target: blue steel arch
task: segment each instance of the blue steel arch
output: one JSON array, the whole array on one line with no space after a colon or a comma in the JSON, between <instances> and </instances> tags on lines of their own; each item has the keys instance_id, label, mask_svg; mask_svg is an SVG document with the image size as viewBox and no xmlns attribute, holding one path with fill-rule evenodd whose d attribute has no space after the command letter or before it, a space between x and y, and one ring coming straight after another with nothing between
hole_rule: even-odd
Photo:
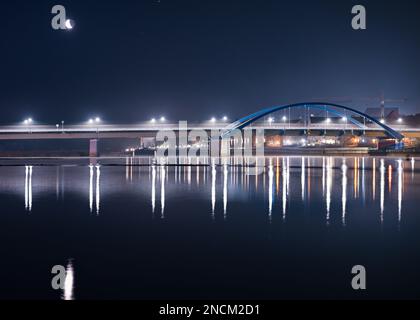
<instances>
[{"instance_id":1,"label":"blue steel arch","mask_svg":"<svg viewBox=\"0 0 420 320\"><path fill-rule=\"evenodd\" d=\"M248 126L254 122L272 113L284 110L309 106L310 107L325 110L329 112L343 116L342 114L331 108L331 107L340 108L351 112L361 116L371 121L379 126L384 129L387 134L391 137L397 140L402 140L404 136L390 127L382 123L376 119L364 113L349 107L341 105L331 103L319 102L309 102L305 103L299 103L281 106L278 106L264 109L235 121L226 128L222 135L222 137L237 129L242 129ZM358 126L361 126L358 122L353 119L349 118L351 122Z\"/></svg>"}]
</instances>

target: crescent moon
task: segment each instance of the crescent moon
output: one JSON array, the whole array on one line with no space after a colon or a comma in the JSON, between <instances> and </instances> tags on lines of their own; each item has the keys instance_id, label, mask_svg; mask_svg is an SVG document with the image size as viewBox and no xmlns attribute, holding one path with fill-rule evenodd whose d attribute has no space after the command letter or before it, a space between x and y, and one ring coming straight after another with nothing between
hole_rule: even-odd
<instances>
[{"instance_id":1,"label":"crescent moon","mask_svg":"<svg viewBox=\"0 0 420 320\"><path fill-rule=\"evenodd\" d=\"M65 24L66 28L70 30L73 29L72 21L69 19L67 20L66 20Z\"/></svg>"}]
</instances>

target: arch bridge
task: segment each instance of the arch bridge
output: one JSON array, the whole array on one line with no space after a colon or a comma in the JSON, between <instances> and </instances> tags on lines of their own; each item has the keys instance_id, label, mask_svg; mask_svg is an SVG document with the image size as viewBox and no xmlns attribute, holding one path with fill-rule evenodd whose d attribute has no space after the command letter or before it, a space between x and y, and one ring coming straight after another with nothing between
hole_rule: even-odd
<instances>
[{"instance_id":1,"label":"arch bridge","mask_svg":"<svg viewBox=\"0 0 420 320\"><path fill-rule=\"evenodd\" d=\"M367 131L380 131L384 132L386 136L400 143L404 137L401 133L395 130L383 122L355 109L345 106L331 103L321 102L306 102L281 106L277 106L260 110L260 111L244 117L230 124L222 133L222 137L229 135L235 130L242 129L263 127L266 129L276 129L280 130L284 133L289 130L303 130L307 133L312 130L319 130L325 134L328 131L339 131L343 133L357 131L361 132L365 135ZM263 124L258 123L262 120Z\"/></svg>"}]
</instances>

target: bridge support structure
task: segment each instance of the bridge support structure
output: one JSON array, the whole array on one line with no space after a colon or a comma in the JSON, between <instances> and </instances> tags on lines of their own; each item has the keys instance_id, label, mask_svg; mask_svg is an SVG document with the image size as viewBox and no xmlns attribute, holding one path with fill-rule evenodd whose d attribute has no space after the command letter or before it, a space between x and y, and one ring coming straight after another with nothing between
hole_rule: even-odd
<instances>
[{"instance_id":1,"label":"bridge support structure","mask_svg":"<svg viewBox=\"0 0 420 320\"><path fill-rule=\"evenodd\" d=\"M91 139L89 145L89 157L98 157L98 139Z\"/></svg>"}]
</instances>

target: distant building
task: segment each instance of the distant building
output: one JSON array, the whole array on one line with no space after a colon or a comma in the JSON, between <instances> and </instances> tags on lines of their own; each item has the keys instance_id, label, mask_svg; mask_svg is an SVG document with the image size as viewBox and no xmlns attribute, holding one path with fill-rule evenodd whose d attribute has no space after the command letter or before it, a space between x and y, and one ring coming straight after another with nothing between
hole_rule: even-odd
<instances>
[{"instance_id":1,"label":"distant building","mask_svg":"<svg viewBox=\"0 0 420 320\"><path fill-rule=\"evenodd\" d=\"M400 116L400 112L398 107L394 107L390 108L386 107L385 109L384 107L384 116L385 120L389 120L392 121L397 120ZM367 108L365 112L368 115L377 119L381 119L382 117L382 109L381 107L377 107L375 108Z\"/></svg>"}]
</instances>

